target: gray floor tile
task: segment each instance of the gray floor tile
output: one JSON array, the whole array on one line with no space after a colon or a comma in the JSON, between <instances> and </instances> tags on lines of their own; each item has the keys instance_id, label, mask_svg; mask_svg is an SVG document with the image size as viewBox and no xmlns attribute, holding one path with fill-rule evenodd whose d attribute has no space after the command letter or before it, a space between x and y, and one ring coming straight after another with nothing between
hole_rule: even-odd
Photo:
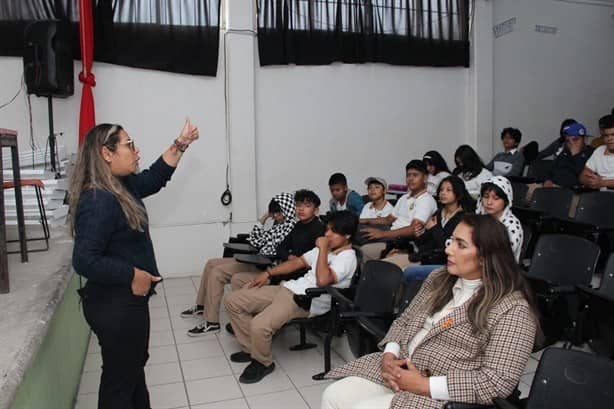
<instances>
[{"instance_id":1,"label":"gray floor tile","mask_svg":"<svg viewBox=\"0 0 614 409\"><path fill-rule=\"evenodd\" d=\"M304 387L297 389L303 398L307 403L311 409L320 409L321 405L321 398L323 393L326 388L333 381L321 381L320 383L312 386Z\"/></svg>"},{"instance_id":2,"label":"gray floor tile","mask_svg":"<svg viewBox=\"0 0 614 409\"><path fill-rule=\"evenodd\" d=\"M191 405L222 401L232 399L241 398L242 394L237 382L233 376L227 376L223 377L220 377L187 381L186 385L188 392Z\"/></svg>"},{"instance_id":3,"label":"gray floor tile","mask_svg":"<svg viewBox=\"0 0 614 409\"><path fill-rule=\"evenodd\" d=\"M150 330L151 328L151 332L166 331L170 331L171 327L169 318L159 318L157 319L151 319L150 321L151 325Z\"/></svg>"},{"instance_id":4,"label":"gray floor tile","mask_svg":"<svg viewBox=\"0 0 614 409\"><path fill-rule=\"evenodd\" d=\"M82 394L77 396L77 400L76 402L75 409L97 409L98 403L98 393L90 393L88 394Z\"/></svg>"},{"instance_id":5,"label":"gray floor tile","mask_svg":"<svg viewBox=\"0 0 614 409\"><path fill-rule=\"evenodd\" d=\"M232 375L232 372L226 357L222 356L207 358L185 361L181 361L181 366L184 377L186 381L200 379Z\"/></svg>"},{"instance_id":6,"label":"gray floor tile","mask_svg":"<svg viewBox=\"0 0 614 409\"><path fill-rule=\"evenodd\" d=\"M82 375L79 388L78 394L90 394L92 393L97 394L99 387L102 370L97 370L96 371L84 372Z\"/></svg>"},{"instance_id":7,"label":"gray floor tile","mask_svg":"<svg viewBox=\"0 0 614 409\"><path fill-rule=\"evenodd\" d=\"M188 405L187 397L185 391L184 384L180 382L171 384L157 385L148 387L149 390L152 409L167 409L176 408Z\"/></svg>"},{"instance_id":8,"label":"gray floor tile","mask_svg":"<svg viewBox=\"0 0 614 409\"><path fill-rule=\"evenodd\" d=\"M186 344L176 345L179 352L179 356L181 360L189 360L219 356L223 356L223 351L214 335L211 335L211 339L204 339L198 342Z\"/></svg>"},{"instance_id":9,"label":"gray floor tile","mask_svg":"<svg viewBox=\"0 0 614 409\"><path fill-rule=\"evenodd\" d=\"M147 363L148 365L152 364L172 362L177 362L178 358L176 349L176 345L165 345L167 346L151 347L149 349L149 353L150 357Z\"/></svg>"},{"instance_id":10,"label":"gray floor tile","mask_svg":"<svg viewBox=\"0 0 614 409\"><path fill-rule=\"evenodd\" d=\"M170 330L168 331L152 331L150 335L149 346L151 347L167 345L174 345L175 341L173 334Z\"/></svg>"},{"instance_id":11,"label":"gray floor tile","mask_svg":"<svg viewBox=\"0 0 614 409\"><path fill-rule=\"evenodd\" d=\"M295 390L289 390L270 394L250 396L246 398L248 402L250 409L310 409L299 393Z\"/></svg>"},{"instance_id":12,"label":"gray floor tile","mask_svg":"<svg viewBox=\"0 0 614 409\"><path fill-rule=\"evenodd\" d=\"M220 402L216 402L208 404L198 405L194 406L193 404L190 409L249 409L247 403L244 399L234 399Z\"/></svg>"},{"instance_id":13,"label":"gray floor tile","mask_svg":"<svg viewBox=\"0 0 614 409\"><path fill-rule=\"evenodd\" d=\"M168 363L147 365L145 369L146 375L146 381L148 386L158 385L172 383L183 382L181 370L178 362L170 362Z\"/></svg>"}]
</instances>

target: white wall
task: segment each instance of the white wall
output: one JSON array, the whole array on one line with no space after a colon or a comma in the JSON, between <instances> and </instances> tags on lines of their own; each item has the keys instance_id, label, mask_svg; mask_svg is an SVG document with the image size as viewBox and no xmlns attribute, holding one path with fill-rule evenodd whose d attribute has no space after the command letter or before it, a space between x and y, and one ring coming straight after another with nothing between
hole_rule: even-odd
<instances>
[{"instance_id":1,"label":"white wall","mask_svg":"<svg viewBox=\"0 0 614 409\"><path fill-rule=\"evenodd\" d=\"M557 129L560 116L573 115L593 126L603 109L612 106L612 83L604 81L614 65L611 52L604 52L612 36L613 20L604 9L545 0L487 1L478 0L471 68L440 68L395 67L382 64L349 65L337 64L319 67L259 67L255 37L230 32L227 36L228 66L225 71L221 51L217 78L173 74L94 63L97 85L95 92L97 121L122 123L141 148L142 166L151 162L170 144L188 115L201 127L201 139L190 148L167 189L147 201L160 271L169 276L199 273L206 259L221 254L221 244L231 232L246 231L275 193L305 187L314 189L326 204L328 175L338 170L347 173L351 187L363 192L363 178L376 173L392 182L403 182L404 163L430 149L439 149L452 164L452 155L458 144L472 143L486 160L499 146L497 130L509 124L517 125L528 135L544 135L544 141ZM55 102L56 131L65 131L63 141L73 152L76 148L80 88L77 81L75 96ZM22 72L21 58L0 58L0 103L7 101L17 90ZM28 125L23 96L0 112L0 126L19 130L22 149L28 146ZM226 148L224 93L225 72L228 85L229 138L233 203L228 209L220 205L219 197L225 188ZM254 29L252 0L239 0L230 2L228 29ZM32 96L34 132L40 146L47 136L46 101ZM516 31L493 42L492 24L517 16ZM549 37L531 31L534 24L559 25L559 34ZM581 64L561 64L577 60L586 55Z\"/></svg>"},{"instance_id":2,"label":"white wall","mask_svg":"<svg viewBox=\"0 0 614 409\"><path fill-rule=\"evenodd\" d=\"M364 179L371 175L382 176L390 182L404 183L405 164L411 159L421 158L424 152L431 149L440 149L444 155L451 158L454 148L467 137L462 130L467 114L464 103L468 78L468 69L439 69L409 68L370 64L366 65L340 65L317 67L270 67L258 69L256 73L257 151L258 188L262 193L260 207L274 194L281 190L291 190L302 187L313 188L324 200L329 198L327 182L330 174L340 170L347 175L350 187L365 192ZM449 128L445 123L458 125Z\"/></svg>"},{"instance_id":3,"label":"white wall","mask_svg":"<svg viewBox=\"0 0 614 409\"><path fill-rule=\"evenodd\" d=\"M597 118L610 112L614 105L614 50L612 43L614 36L614 2L599 1L575 2L566 2L554 0L496 0L494 8L494 24L516 17L516 23L513 32L494 40L494 145L500 148L499 131L506 126L514 126L521 129L524 141L537 140L541 146L553 140L558 134L560 123L565 117L572 117L586 125L593 134L598 133ZM557 27L557 34L543 34L535 31L535 24Z\"/></svg>"}]
</instances>

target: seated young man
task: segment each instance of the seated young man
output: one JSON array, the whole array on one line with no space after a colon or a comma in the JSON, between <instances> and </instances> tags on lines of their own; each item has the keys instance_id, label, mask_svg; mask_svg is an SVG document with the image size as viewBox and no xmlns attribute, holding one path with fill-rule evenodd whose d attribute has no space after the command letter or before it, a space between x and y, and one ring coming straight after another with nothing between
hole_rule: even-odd
<instances>
[{"instance_id":1,"label":"seated young man","mask_svg":"<svg viewBox=\"0 0 614 409\"><path fill-rule=\"evenodd\" d=\"M316 239L324 235L326 227L317 216L321 202L319 197L314 191L303 189L295 192L294 196L296 209L296 215L299 221L291 232L277 248L277 258L284 261L300 256L314 247Z\"/></svg>"},{"instance_id":2,"label":"seated young man","mask_svg":"<svg viewBox=\"0 0 614 409\"><path fill-rule=\"evenodd\" d=\"M348 210L357 216L359 216L364 205L362 198L357 192L348 189L346 176L341 173L335 173L329 177L329 182L328 182L331 195L332 196L329 202L330 212L333 212L343 210Z\"/></svg>"},{"instance_id":3,"label":"seated young man","mask_svg":"<svg viewBox=\"0 0 614 409\"><path fill-rule=\"evenodd\" d=\"M340 211L330 214L325 235L317 239L315 248L299 257L287 261L260 274L241 290L234 291L226 296L224 304L229 315L233 330L241 347L242 351L232 354L230 358L232 362L250 362L238 379L242 383L255 383L273 371L275 366L272 359L271 345L273 334L292 319L324 314L330 309L330 296L323 295L312 300L309 310L295 303L294 295L305 295L307 288L332 286L340 288L347 288L357 267L357 260L351 239L357 228L358 218L349 211ZM271 277L287 274L301 269L311 269L299 279L283 282L279 285L265 285Z\"/></svg>"},{"instance_id":4,"label":"seated young man","mask_svg":"<svg viewBox=\"0 0 614 409\"><path fill-rule=\"evenodd\" d=\"M364 228L360 231L370 240L384 240L393 241L400 238L409 239L416 237L417 233L422 231L426 223L437 210L436 200L428 193L427 188L428 171L423 161L419 160L412 160L406 166L406 182L409 192L401 197L397 202L392 213L387 218L387 222L392 225L390 231L384 231L369 227ZM363 258L366 261L380 258L381 253L386 247L386 243L369 243L362 246ZM407 252L401 251L394 251L385 260L396 264L403 269L410 265Z\"/></svg>"},{"instance_id":5,"label":"seated young man","mask_svg":"<svg viewBox=\"0 0 614 409\"><path fill-rule=\"evenodd\" d=\"M522 136L520 130L508 127L503 129L501 133L501 139L504 151L496 154L493 158L485 167L491 171L492 171L493 176L522 176L524 165L524 159L523 155L518 149Z\"/></svg>"},{"instance_id":6,"label":"seated young man","mask_svg":"<svg viewBox=\"0 0 614 409\"><path fill-rule=\"evenodd\" d=\"M365 204L360 214L359 221L360 224L389 224L387 217L391 214L394 208L385 198L387 187L387 183L383 178L375 177L369 177L364 181L367 186L368 196L371 202Z\"/></svg>"},{"instance_id":7,"label":"seated young man","mask_svg":"<svg viewBox=\"0 0 614 409\"><path fill-rule=\"evenodd\" d=\"M258 249L259 254L266 256L274 256L277 247L293 229L296 222L295 207L292 193L281 193L273 198L268 205L268 210L253 227L248 238L248 243ZM210 309L211 314L206 319L211 322L218 322L218 311L224 287L234 273L248 271L261 272L256 266L238 262L231 257L210 258L204 267L196 300L196 304L181 313L182 318L194 317L203 315L206 298L209 304L216 307ZM273 219L273 225L269 228L264 227L269 219ZM216 277L212 284L208 284L212 276Z\"/></svg>"},{"instance_id":8,"label":"seated young man","mask_svg":"<svg viewBox=\"0 0 614 409\"><path fill-rule=\"evenodd\" d=\"M203 320L193 328L188 331L187 335L194 337L220 332L219 313L219 308L224 289L224 285L230 281L234 290L239 289L262 271L255 266L250 264L236 262L230 270L227 265L222 265L218 268L209 269L204 287L201 281L202 298L204 305ZM298 220L291 231L276 248L275 257L283 261L299 256L313 248L316 239L324 234L325 227L317 216L320 203L320 199L314 192L307 190L300 190L294 193L295 213Z\"/></svg>"},{"instance_id":9,"label":"seated young man","mask_svg":"<svg viewBox=\"0 0 614 409\"><path fill-rule=\"evenodd\" d=\"M593 152L593 148L585 144L586 130L585 126L580 123L574 123L563 128L563 132L566 138L565 148L555 159L551 170L549 179L544 182L543 187L550 187L559 186L569 188L580 185L579 176L585 166L586 162Z\"/></svg>"},{"instance_id":10,"label":"seated young man","mask_svg":"<svg viewBox=\"0 0 614 409\"><path fill-rule=\"evenodd\" d=\"M604 190L609 189L614 189L614 115L608 115L600 119L600 131L604 144L596 148L593 153L587 161L579 179L582 184L591 188Z\"/></svg>"}]
</instances>

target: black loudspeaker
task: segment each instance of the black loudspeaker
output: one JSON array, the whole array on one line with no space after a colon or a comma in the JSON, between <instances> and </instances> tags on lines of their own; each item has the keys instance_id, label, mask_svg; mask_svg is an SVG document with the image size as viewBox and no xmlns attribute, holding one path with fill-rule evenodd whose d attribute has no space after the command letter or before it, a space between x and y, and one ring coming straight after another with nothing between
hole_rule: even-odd
<instances>
[{"instance_id":1,"label":"black loudspeaker","mask_svg":"<svg viewBox=\"0 0 614 409\"><path fill-rule=\"evenodd\" d=\"M71 33L69 24L54 20L47 20L33 22L27 26L24 33L25 43L23 59L24 67L24 76L28 93L41 96L68 97L74 94L74 72L71 42Z\"/></svg>"}]
</instances>

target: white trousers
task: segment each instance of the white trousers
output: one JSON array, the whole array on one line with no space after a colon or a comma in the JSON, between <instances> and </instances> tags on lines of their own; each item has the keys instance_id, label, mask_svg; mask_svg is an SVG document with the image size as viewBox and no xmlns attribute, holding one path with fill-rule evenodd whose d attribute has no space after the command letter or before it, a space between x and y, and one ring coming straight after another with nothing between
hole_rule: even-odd
<instances>
[{"instance_id":1,"label":"white trousers","mask_svg":"<svg viewBox=\"0 0 614 409\"><path fill-rule=\"evenodd\" d=\"M321 409L388 409L394 396L394 391L389 388L359 377L354 376L350 376L335 382L328 386L325 390L322 397Z\"/></svg>"}]
</instances>

